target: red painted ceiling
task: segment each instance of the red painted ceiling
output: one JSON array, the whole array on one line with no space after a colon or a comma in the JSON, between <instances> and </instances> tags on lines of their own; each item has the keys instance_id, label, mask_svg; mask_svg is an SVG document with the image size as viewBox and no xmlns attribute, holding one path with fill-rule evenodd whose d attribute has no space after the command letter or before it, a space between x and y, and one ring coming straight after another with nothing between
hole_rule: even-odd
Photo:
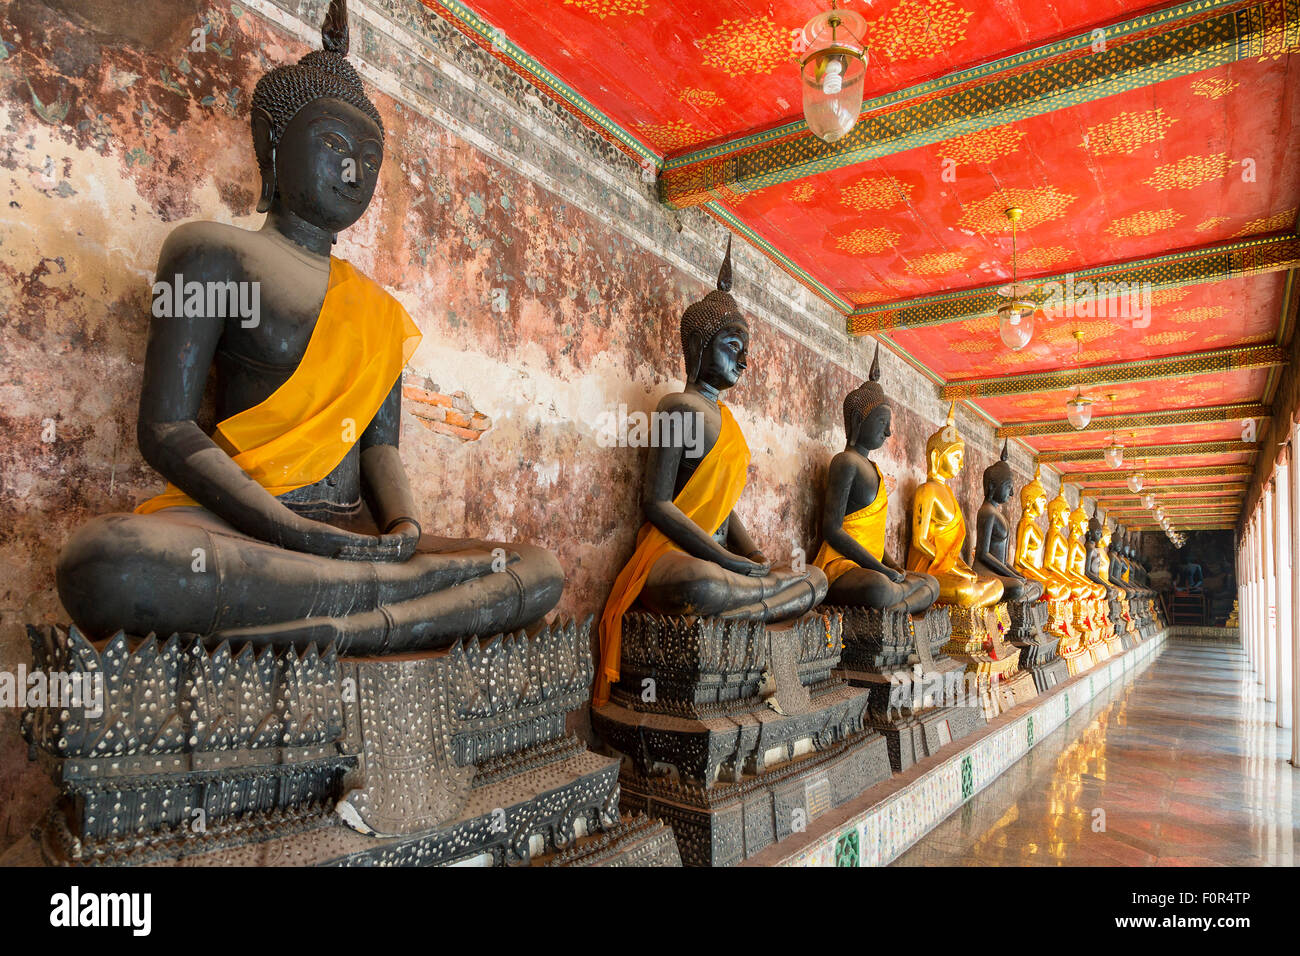
<instances>
[{"instance_id":1,"label":"red painted ceiling","mask_svg":"<svg viewBox=\"0 0 1300 956\"><path fill-rule=\"evenodd\" d=\"M1246 237L1294 232L1300 198L1300 106L1295 58L1286 54L1249 59L1148 85L954 139L717 202L819 283L853 305L874 305L1001 283L1011 275L1012 243L1003 210L1011 204L1025 209L1018 240L1020 275L1034 277L1146 258ZM664 157L801 118L801 95L792 35L830 0L463 0L624 131ZM1287 287L1281 273L1156 292L1149 325L1084 315L1041 324L1029 348L1014 354L999 342L993 317L890 332L885 338L943 381L1072 368L1278 341ZM868 99L1169 5L1135 0L843 0L869 20ZM1089 388L1099 414L1124 414L1266 400L1275 374L1253 370ZM1060 420L1072 388L975 400L997 422ZM1125 444L1239 439L1239 422L1140 431ZM1076 448L1097 442L1092 434L1024 439L1037 450ZM1161 459L1158 465L1246 463L1247 455ZM1061 471L1097 470L1095 463L1068 463ZM1084 333L1082 358L1075 357L1075 330Z\"/></svg>"}]
</instances>

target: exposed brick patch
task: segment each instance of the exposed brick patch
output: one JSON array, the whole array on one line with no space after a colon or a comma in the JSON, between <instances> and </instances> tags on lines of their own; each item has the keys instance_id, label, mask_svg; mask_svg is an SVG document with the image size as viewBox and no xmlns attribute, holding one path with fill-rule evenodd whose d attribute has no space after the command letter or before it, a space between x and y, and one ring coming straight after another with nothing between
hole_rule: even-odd
<instances>
[{"instance_id":1,"label":"exposed brick patch","mask_svg":"<svg viewBox=\"0 0 1300 956\"><path fill-rule=\"evenodd\" d=\"M432 390L410 385L403 385L403 395L407 402L407 406L420 422L433 431L463 441L476 441L491 425L491 418L474 409L471 399L462 391L458 391L449 396Z\"/></svg>"}]
</instances>

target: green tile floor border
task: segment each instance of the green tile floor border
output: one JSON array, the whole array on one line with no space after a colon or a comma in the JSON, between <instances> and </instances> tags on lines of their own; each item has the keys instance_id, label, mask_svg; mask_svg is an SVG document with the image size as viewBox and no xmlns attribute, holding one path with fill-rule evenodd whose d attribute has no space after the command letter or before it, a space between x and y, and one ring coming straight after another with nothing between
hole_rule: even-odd
<instances>
[{"instance_id":1,"label":"green tile floor border","mask_svg":"<svg viewBox=\"0 0 1300 956\"><path fill-rule=\"evenodd\" d=\"M940 755L944 758L907 785L854 816L832 832L820 834L801 847L791 846L791 854L774 862L779 866L881 866L893 861L939 823L970 800L1074 714L1080 714L1096 695L1099 685L1103 691L1154 658L1165 644L1167 632L1163 631L1134 648L1093 668L1085 680L1071 680L1036 700L1035 705L1006 724L989 727L978 740Z\"/></svg>"}]
</instances>

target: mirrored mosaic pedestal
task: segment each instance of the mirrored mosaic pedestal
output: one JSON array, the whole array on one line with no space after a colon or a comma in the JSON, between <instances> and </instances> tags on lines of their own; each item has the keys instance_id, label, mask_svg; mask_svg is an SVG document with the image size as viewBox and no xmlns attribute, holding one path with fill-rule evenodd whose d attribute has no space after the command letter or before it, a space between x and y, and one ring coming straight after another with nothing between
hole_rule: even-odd
<instances>
[{"instance_id":1,"label":"mirrored mosaic pedestal","mask_svg":"<svg viewBox=\"0 0 1300 956\"><path fill-rule=\"evenodd\" d=\"M887 740L892 770L898 772L972 732L985 722L983 708L965 704L962 664L941 653L952 632L948 608L936 605L920 616L867 608L823 606L822 613L839 615L843 622L844 652L838 674L854 686L866 689L869 695L868 720Z\"/></svg>"},{"instance_id":2,"label":"mirrored mosaic pedestal","mask_svg":"<svg viewBox=\"0 0 1300 956\"><path fill-rule=\"evenodd\" d=\"M340 658L332 648L296 651L206 649L198 641L115 638L96 647L75 630L30 631L36 667L46 672L86 675L103 686L102 708L33 708L24 713L23 730L32 751L60 787L60 795L39 835L40 861L48 864L323 865L518 865L539 862L677 865L672 833L655 821L618 816L618 761L592 753L566 729L567 714L586 703L593 671L588 623L557 623L532 636L521 634L458 643L446 650L377 658Z\"/></svg>"},{"instance_id":3,"label":"mirrored mosaic pedestal","mask_svg":"<svg viewBox=\"0 0 1300 956\"><path fill-rule=\"evenodd\" d=\"M1020 651L1010 644L1006 636L1011 632L1011 620L1005 602L987 608L950 608L952 634L949 642L943 647L944 652L963 665L966 675L974 678L974 689L986 718L991 718L1004 711L1034 698L1039 694L1032 675L1019 668ZM972 690L968 682L967 694Z\"/></svg>"},{"instance_id":4,"label":"mirrored mosaic pedestal","mask_svg":"<svg viewBox=\"0 0 1300 956\"><path fill-rule=\"evenodd\" d=\"M621 809L663 818L674 830L684 865L730 866L801 830L824 813L890 776L886 740L867 724L868 693L832 675L843 651L840 617L811 614L784 624L628 613L623 620L620 680L612 689L609 703L592 711L592 727L610 749L621 756Z\"/></svg>"},{"instance_id":5,"label":"mirrored mosaic pedestal","mask_svg":"<svg viewBox=\"0 0 1300 956\"><path fill-rule=\"evenodd\" d=\"M1123 649L1129 650L1137 646L1141 642L1130 613L1127 599L1124 592L1116 588L1110 588L1108 604L1110 619L1113 623Z\"/></svg>"},{"instance_id":6,"label":"mirrored mosaic pedestal","mask_svg":"<svg viewBox=\"0 0 1300 956\"><path fill-rule=\"evenodd\" d=\"M1049 617L1049 606L1047 600L1007 602L1012 625L1008 641L1020 650L1019 667L1032 676L1036 687L1040 693L1050 690L1069 676L1068 665L1058 654L1060 639L1046 630Z\"/></svg>"}]
</instances>

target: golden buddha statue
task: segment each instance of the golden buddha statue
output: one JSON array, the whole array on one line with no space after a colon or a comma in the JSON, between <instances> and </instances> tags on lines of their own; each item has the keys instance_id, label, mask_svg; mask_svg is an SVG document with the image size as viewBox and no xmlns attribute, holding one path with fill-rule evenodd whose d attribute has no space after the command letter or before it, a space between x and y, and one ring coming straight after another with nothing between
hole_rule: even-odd
<instances>
[{"instance_id":1,"label":"golden buddha statue","mask_svg":"<svg viewBox=\"0 0 1300 956\"><path fill-rule=\"evenodd\" d=\"M1069 589L1069 597L1080 599L1090 595L1090 584L1076 578L1070 571L1070 515L1072 511L1063 487L1048 506L1049 529L1044 554L1044 568Z\"/></svg>"},{"instance_id":2,"label":"golden buddha statue","mask_svg":"<svg viewBox=\"0 0 1300 956\"><path fill-rule=\"evenodd\" d=\"M1070 584L1044 566L1045 539L1038 520L1046 510L1048 500L1046 490L1041 481L1041 465L1035 471L1033 479L1023 487L1020 494L1022 515L1017 527L1016 542L1013 563L1015 570L1028 579L1041 583L1048 600L1064 600L1071 596Z\"/></svg>"},{"instance_id":3,"label":"golden buddha statue","mask_svg":"<svg viewBox=\"0 0 1300 956\"><path fill-rule=\"evenodd\" d=\"M963 559L961 551L967 536L963 514L948 481L959 473L963 462L965 445L957 430L954 420L955 403L950 406L945 426L929 437L926 447L928 478L916 491L913 502L913 530L907 570L931 575L938 580L940 587L938 603L967 608L985 607L997 603L1003 595L1003 584L997 577L977 574Z\"/></svg>"},{"instance_id":4,"label":"golden buddha statue","mask_svg":"<svg viewBox=\"0 0 1300 956\"><path fill-rule=\"evenodd\" d=\"M1105 587L1091 580L1086 574L1087 558L1087 549L1086 545L1090 518L1082 504L1082 495L1080 495L1080 505L1071 512L1069 519L1070 526L1068 567L1071 575L1083 582L1087 590L1082 596L1086 599L1099 600L1105 598Z\"/></svg>"}]
</instances>

